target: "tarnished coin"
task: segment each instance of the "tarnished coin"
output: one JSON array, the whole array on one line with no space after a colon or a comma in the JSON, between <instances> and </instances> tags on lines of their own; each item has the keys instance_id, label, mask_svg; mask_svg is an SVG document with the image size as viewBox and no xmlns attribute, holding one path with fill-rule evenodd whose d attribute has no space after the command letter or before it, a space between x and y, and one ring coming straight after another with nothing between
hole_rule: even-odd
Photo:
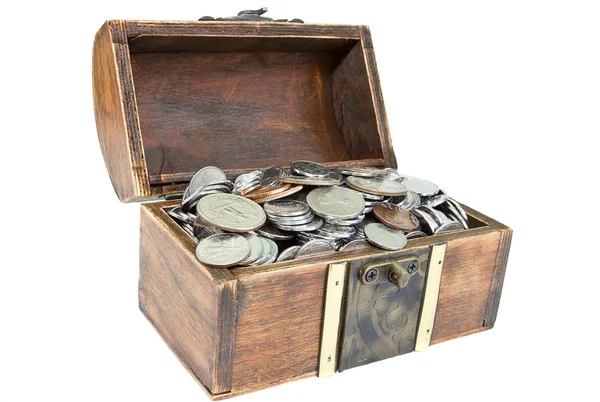
<instances>
[{"instance_id":1,"label":"tarnished coin","mask_svg":"<svg viewBox=\"0 0 600 402\"><path fill-rule=\"evenodd\" d=\"M353 176L346 179L346 184L350 187L363 192L372 193L382 195L394 196L405 195L408 189L404 185L397 181L384 178L366 178Z\"/></svg>"},{"instance_id":2,"label":"tarnished coin","mask_svg":"<svg viewBox=\"0 0 600 402\"><path fill-rule=\"evenodd\" d=\"M293 162L291 166L292 171L297 174L304 176L311 177L325 177L330 173L329 169L322 165L314 162L302 160L298 160Z\"/></svg>"},{"instance_id":3,"label":"tarnished coin","mask_svg":"<svg viewBox=\"0 0 600 402\"><path fill-rule=\"evenodd\" d=\"M197 214L204 219L218 228L233 232L247 232L255 230L261 227L266 221L266 217L265 213L261 207L253 201L243 197L231 194L212 194L204 197L197 203Z\"/></svg>"},{"instance_id":4,"label":"tarnished coin","mask_svg":"<svg viewBox=\"0 0 600 402\"><path fill-rule=\"evenodd\" d=\"M220 169L216 167L212 166L208 166L199 170L192 178L189 185L190 189L190 193L194 192L197 189L216 182L220 182L227 181L227 178L224 172Z\"/></svg>"},{"instance_id":5,"label":"tarnished coin","mask_svg":"<svg viewBox=\"0 0 600 402\"><path fill-rule=\"evenodd\" d=\"M269 223L266 224L256 231L260 235L266 238L278 241L291 240L294 238L294 234L284 232L273 226Z\"/></svg>"},{"instance_id":6,"label":"tarnished coin","mask_svg":"<svg viewBox=\"0 0 600 402\"><path fill-rule=\"evenodd\" d=\"M382 203L374 206L373 211L374 216L383 223L395 229L405 232L410 232L419 229L420 225L419 220L409 212L393 204L387 203Z\"/></svg>"},{"instance_id":7,"label":"tarnished coin","mask_svg":"<svg viewBox=\"0 0 600 402\"><path fill-rule=\"evenodd\" d=\"M435 184L425 180L417 178L411 177L413 178L405 178L400 181L407 189L416 193L422 197L428 197L432 196L436 194L440 191L439 187Z\"/></svg>"},{"instance_id":8,"label":"tarnished coin","mask_svg":"<svg viewBox=\"0 0 600 402\"><path fill-rule=\"evenodd\" d=\"M288 177L280 177L279 181L283 183L287 183L304 185L319 186L335 186L341 184L341 180L334 178L325 177L321 178L314 177L300 176L290 176Z\"/></svg>"},{"instance_id":9,"label":"tarnished coin","mask_svg":"<svg viewBox=\"0 0 600 402\"><path fill-rule=\"evenodd\" d=\"M407 238L403 233L380 223L373 223L365 226L364 231L368 241L372 244L386 250L399 250L405 247L407 243Z\"/></svg>"},{"instance_id":10,"label":"tarnished coin","mask_svg":"<svg viewBox=\"0 0 600 402\"><path fill-rule=\"evenodd\" d=\"M428 235L422 231L414 231L407 234L406 235L407 239L411 239L416 238L425 237Z\"/></svg>"},{"instance_id":11,"label":"tarnished coin","mask_svg":"<svg viewBox=\"0 0 600 402\"><path fill-rule=\"evenodd\" d=\"M283 168L272 166L267 168L263 169L262 174L260 181L261 186L265 187L275 185L279 181L279 177L285 174Z\"/></svg>"},{"instance_id":12,"label":"tarnished coin","mask_svg":"<svg viewBox=\"0 0 600 402\"><path fill-rule=\"evenodd\" d=\"M295 257L296 259L302 257L309 255L318 254L332 251L336 251L334 247L326 241L322 240L311 240L303 245L297 252Z\"/></svg>"},{"instance_id":13,"label":"tarnished coin","mask_svg":"<svg viewBox=\"0 0 600 402\"><path fill-rule=\"evenodd\" d=\"M304 215L310 212L309 206L305 203L300 201L292 200L279 200L273 201L266 202L263 206L266 213L270 215L283 216L288 217Z\"/></svg>"},{"instance_id":14,"label":"tarnished coin","mask_svg":"<svg viewBox=\"0 0 600 402\"><path fill-rule=\"evenodd\" d=\"M291 184L281 184L260 188L255 190L244 194L245 198L255 199L273 195L289 189L291 186Z\"/></svg>"},{"instance_id":15,"label":"tarnished coin","mask_svg":"<svg viewBox=\"0 0 600 402\"><path fill-rule=\"evenodd\" d=\"M300 246L296 245L297 246L292 246L282 251L277 259L277 262L286 261L294 259L298 250L300 249Z\"/></svg>"},{"instance_id":16,"label":"tarnished coin","mask_svg":"<svg viewBox=\"0 0 600 402\"><path fill-rule=\"evenodd\" d=\"M250 244L247 239L240 235L229 233L222 233L208 237L200 241L196 249L196 255L199 261L207 265L219 267L227 267L235 265L241 262L250 254L251 248Z\"/></svg>"},{"instance_id":17,"label":"tarnished coin","mask_svg":"<svg viewBox=\"0 0 600 402\"><path fill-rule=\"evenodd\" d=\"M271 201L283 198L298 192L302 190L303 186L299 185L290 188L284 191L278 192L278 193L263 197L254 199L255 202L261 204L265 202Z\"/></svg>"},{"instance_id":18,"label":"tarnished coin","mask_svg":"<svg viewBox=\"0 0 600 402\"><path fill-rule=\"evenodd\" d=\"M350 189L339 187L329 187L325 188L318 188L313 190L308 194L307 199L308 204L315 214L327 219L352 219L357 217L362 214L365 206L364 198L358 193Z\"/></svg>"},{"instance_id":19,"label":"tarnished coin","mask_svg":"<svg viewBox=\"0 0 600 402\"><path fill-rule=\"evenodd\" d=\"M348 243L342 246L339 250L340 251L349 251L367 248L371 245L366 240L360 239L355 239L353 240L352 240Z\"/></svg>"}]
</instances>

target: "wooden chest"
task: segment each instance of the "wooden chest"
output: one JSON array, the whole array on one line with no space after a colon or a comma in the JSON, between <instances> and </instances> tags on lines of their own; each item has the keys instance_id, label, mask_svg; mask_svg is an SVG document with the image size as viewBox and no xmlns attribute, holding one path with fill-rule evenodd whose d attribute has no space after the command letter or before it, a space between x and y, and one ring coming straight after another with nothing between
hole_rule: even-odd
<instances>
[{"instance_id":1,"label":"wooden chest","mask_svg":"<svg viewBox=\"0 0 600 402\"><path fill-rule=\"evenodd\" d=\"M329 375L337 371L415 350L423 350L433 344L492 328L496 319L512 231L502 224L466 206L470 230L412 239L402 251L391 252L373 248L334 253L252 267L227 269L203 266L195 257L196 243L165 212L177 203L192 175L202 166L213 165L222 168L229 177L272 165L287 166L295 159L311 160L329 166L359 166L396 167L369 30L366 26L316 25L275 22L201 21L197 22L107 21L98 32L94 41L93 64L94 103L100 144L115 191L121 201L158 201L141 203L139 307L167 344L212 399L226 398L314 375ZM384 270L407 261L418 261L421 276L416 300L409 301L399 292L394 303L360 280L366 266Z\"/></svg>"}]
</instances>

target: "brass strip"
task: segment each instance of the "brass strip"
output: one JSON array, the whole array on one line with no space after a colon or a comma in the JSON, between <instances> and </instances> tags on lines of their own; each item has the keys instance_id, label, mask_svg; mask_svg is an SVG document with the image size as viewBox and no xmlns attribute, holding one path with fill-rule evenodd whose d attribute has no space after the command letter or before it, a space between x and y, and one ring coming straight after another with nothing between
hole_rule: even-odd
<instances>
[{"instance_id":1,"label":"brass strip","mask_svg":"<svg viewBox=\"0 0 600 402\"><path fill-rule=\"evenodd\" d=\"M320 377L326 377L335 374L337 365L338 344L343 295L345 284L346 270L347 262L333 263L329 265L325 298L324 312L318 375Z\"/></svg>"},{"instance_id":2,"label":"brass strip","mask_svg":"<svg viewBox=\"0 0 600 402\"><path fill-rule=\"evenodd\" d=\"M426 351L430 344L437 307L441 281L441 277L444 261L447 244L433 245L430 257L425 288L425 293L421 310L421 314L418 326L415 347L415 351Z\"/></svg>"}]
</instances>

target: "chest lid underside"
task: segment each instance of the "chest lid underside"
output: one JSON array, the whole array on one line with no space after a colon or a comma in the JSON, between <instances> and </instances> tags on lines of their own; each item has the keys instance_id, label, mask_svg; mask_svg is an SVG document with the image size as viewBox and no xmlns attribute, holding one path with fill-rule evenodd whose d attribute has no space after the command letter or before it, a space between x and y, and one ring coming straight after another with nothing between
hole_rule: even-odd
<instances>
[{"instance_id":1,"label":"chest lid underside","mask_svg":"<svg viewBox=\"0 0 600 402\"><path fill-rule=\"evenodd\" d=\"M341 165L396 167L369 31L365 26L299 24L278 22L232 22L218 21L180 22L108 21L99 30L94 41L93 62L94 103L98 133L103 155L115 190L121 201L139 201L182 192L195 172L204 166L217 165L231 178L241 173L273 165L286 167L295 159L307 159L333 167Z\"/></svg>"}]
</instances>

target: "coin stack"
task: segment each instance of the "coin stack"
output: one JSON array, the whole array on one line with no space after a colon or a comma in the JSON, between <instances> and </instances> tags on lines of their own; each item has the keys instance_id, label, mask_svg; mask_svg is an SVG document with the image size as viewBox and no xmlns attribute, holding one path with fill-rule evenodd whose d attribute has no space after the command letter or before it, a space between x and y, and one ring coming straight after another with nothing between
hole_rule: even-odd
<instances>
[{"instance_id":1,"label":"coin stack","mask_svg":"<svg viewBox=\"0 0 600 402\"><path fill-rule=\"evenodd\" d=\"M292 162L290 170L274 166L239 175L233 183L227 180L225 173L216 167L205 167L195 174L183 196L182 204L167 212L177 221L184 231L199 242L196 252L197 258L204 264L219 267L258 265L290 260L318 253L363 249L371 245L388 250L399 250L407 244L408 239L458 230L468 229L468 217L460 205L433 183L398 173L395 169L347 166L334 171L321 164L302 160Z\"/></svg>"}]
</instances>

